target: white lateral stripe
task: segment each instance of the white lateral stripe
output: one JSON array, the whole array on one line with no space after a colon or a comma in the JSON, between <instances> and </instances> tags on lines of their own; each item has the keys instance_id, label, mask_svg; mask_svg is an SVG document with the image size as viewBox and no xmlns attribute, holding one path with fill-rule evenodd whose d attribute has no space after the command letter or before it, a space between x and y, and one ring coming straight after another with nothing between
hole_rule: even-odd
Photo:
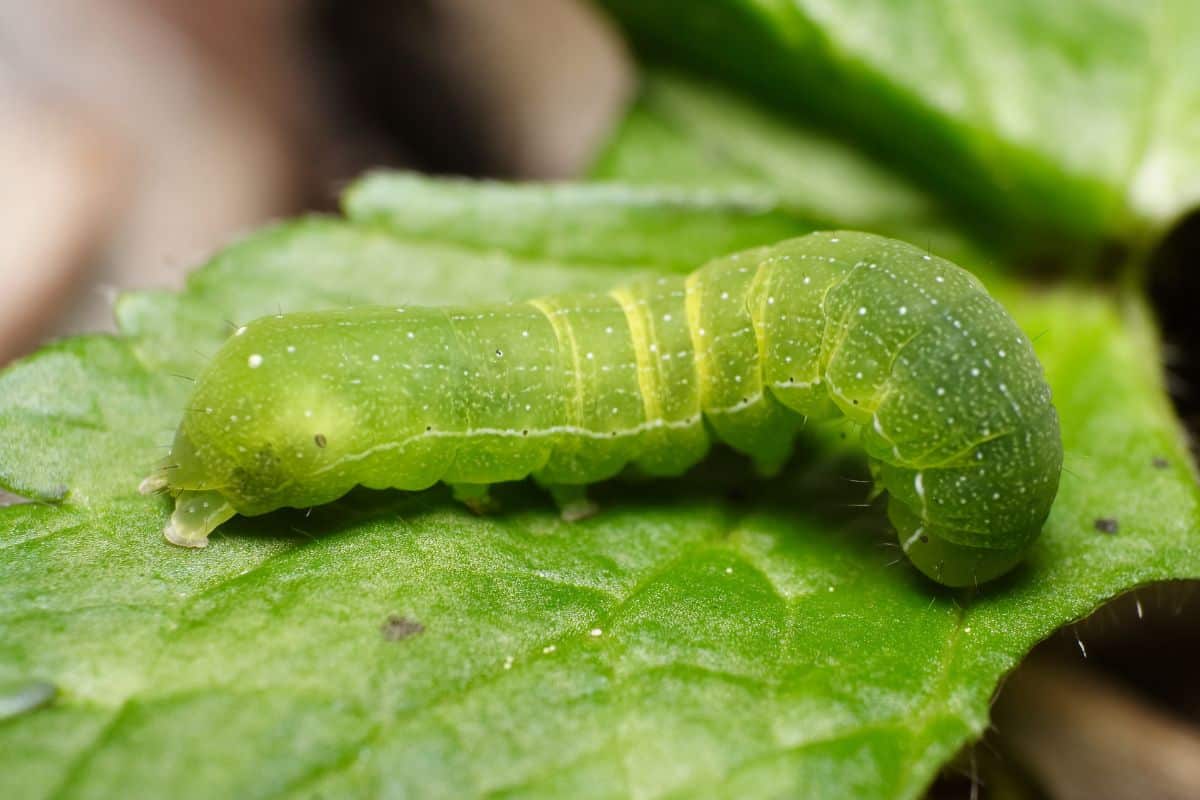
<instances>
[{"instance_id":1,"label":"white lateral stripe","mask_svg":"<svg viewBox=\"0 0 1200 800\"><path fill-rule=\"evenodd\" d=\"M913 534L902 544L902 551L907 554L909 549L920 537L923 533L924 528L922 526L917 528Z\"/></svg>"},{"instance_id":2,"label":"white lateral stripe","mask_svg":"<svg viewBox=\"0 0 1200 800\"><path fill-rule=\"evenodd\" d=\"M434 430L422 432L398 441L379 444L358 453L349 454L326 466L316 470L314 474L321 474L338 468L345 464L360 461L378 453L402 448L413 442L428 438L468 438L474 436L494 436L514 438L542 437L565 434L598 440L606 440L637 435L655 429L685 429L699 424L704 414L696 414L681 420L654 419L643 422L630 428L614 431L596 431L578 426L562 425L533 429L475 428L463 431ZM708 410L709 414L736 413L744 410L762 398L760 391L745 401L727 407Z\"/></svg>"}]
</instances>

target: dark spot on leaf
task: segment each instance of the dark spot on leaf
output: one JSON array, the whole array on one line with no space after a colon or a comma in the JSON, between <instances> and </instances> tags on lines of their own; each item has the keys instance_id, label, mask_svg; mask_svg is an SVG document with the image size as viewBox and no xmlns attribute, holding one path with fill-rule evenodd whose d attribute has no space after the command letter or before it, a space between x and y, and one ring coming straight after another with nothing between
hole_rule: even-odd
<instances>
[{"instance_id":1,"label":"dark spot on leaf","mask_svg":"<svg viewBox=\"0 0 1200 800\"><path fill-rule=\"evenodd\" d=\"M1097 518L1094 522L1094 526L1097 531L1107 534L1116 534L1118 531L1118 520L1114 518Z\"/></svg>"},{"instance_id":2,"label":"dark spot on leaf","mask_svg":"<svg viewBox=\"0 0 1200 800\"><path fill-rule=\"evenodd\" d=\"M926 544L929 542L929 538L926 534L921 534L919 538L919 540L922 544Z\"/></svg>"},{"instance_id":3,"label":"dark spot on leaf","mask_svg":"<svg viewBox=\"0 0 1200 800\"><path fill-rule=\"evenodd\" d=\"M1160 456L1156 456L1152 461L1152 466L1157 469L1165 469L1170 466L1170 462L1165 458Z\"/></svg>"},{"instance_id":4,"label":"dark spot on leaf","mask_svg":"<svg viewBox=\"0 0 1200 800\"><path fill-rule=\"evenodd\" d=\"M314 441L316 445L320 448L325 448L327 444L327 440L324 434L318 433L314 436Z\"/></svg>"},{"instance_id":5,"label":"dark spot on leaf","mask_svg":"<svg viewBox=\"0 0 1200 800\"><path fill-rule=\"evenodd\" d=\"M383 636L388 641L399 641L421 633L425 630L424 625L417 621L392 613L379 628Z\"/></svg>"}]
</instances>

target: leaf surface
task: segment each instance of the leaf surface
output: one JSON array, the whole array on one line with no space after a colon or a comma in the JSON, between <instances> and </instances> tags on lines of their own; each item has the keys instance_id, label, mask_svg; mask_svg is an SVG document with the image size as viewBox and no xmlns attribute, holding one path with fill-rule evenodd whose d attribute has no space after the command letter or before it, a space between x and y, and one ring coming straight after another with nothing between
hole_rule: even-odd
<instances>
[{"instance_id":1,"label":"leaf surface","mask_svg":"<svg viewBox=\"0 0 1200 800\"><path fill-rule=\"evenodd\" d=\"M57 502L0 508L0 688L48 680L60 693L54 705L0 721L0 795L29 797L146 796L701 796L914 797L953 753L983 730L995 684L1037 640L1117 594L1158 579L1200 577L1200 494L1157 371L1153 328L1136 300L1076 286L1035 292L1010 282L995 284L1038 344L1062 414L1069 471L1046 531L1023 569L976 594L942 591L900 562L881 510L848 508L862 499L859 462L803 455L775 481L759 482L732 456L719 457L682 480L600 486L603 514L580 523L564 524L535 488L516 484L499 493L505 512L480 519L452 504L442 488L419 494L357 492L328 507L232 521L203 552L174 549L160 538L167 504L134 493L187 399L186 380L237 323L271 313L358 303L462 302L602 287L654 268L570 241L553 257L528 244L516 254L482 244L487 235L404 235L386 223L316 219L280 225L235 244L194 275L183 293L126 296L118 306L121 336L69 339L0 373L0 479L23 494ZM764 231L735 209L726 221L747 244ZM645 202L609 212L637 226ZM1119 519L1116 536L1096 531L1098 517ZM671 202L647 223L689 212Z\"/></svg>"}]
</instances>

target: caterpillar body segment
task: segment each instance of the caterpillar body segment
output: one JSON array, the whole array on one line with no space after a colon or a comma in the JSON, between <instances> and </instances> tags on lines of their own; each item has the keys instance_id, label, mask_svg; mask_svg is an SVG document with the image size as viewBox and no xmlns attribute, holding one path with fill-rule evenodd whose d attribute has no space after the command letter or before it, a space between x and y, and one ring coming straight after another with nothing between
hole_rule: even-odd
<instances>
[{"instance_id":1,"label":"caterpillar body segment","mask_svg":"<svg viewBox=\"0 0 1200 800\"><path fill-rule=\"evenodd\" d=\"M1011 569L1040 531L1057 490L1062 458L1058 422L1045 379L1027 336L969 273L907 244L864 233L819 233L714 260L687 277L663 277L599 294L559 295L516 304L458 308L376 307L267 317L238 330L202 375L165 467L145 482L176 495L176 511L165 533L174 543L201 547L214 528L234 513L256 515L284 506L305 507L333 501L354 486L419 490L443 480L471 504L484 504L487 484L533 477L582 512L588 507L579 487L613 476L631 463L649 475L678 475L703 457L716 438L749 455L768 473L783 463L804 420L845 416L862 427L862 441L906 555L927 575L950 586L982 582Z\"/></svg>"}]
</instances>

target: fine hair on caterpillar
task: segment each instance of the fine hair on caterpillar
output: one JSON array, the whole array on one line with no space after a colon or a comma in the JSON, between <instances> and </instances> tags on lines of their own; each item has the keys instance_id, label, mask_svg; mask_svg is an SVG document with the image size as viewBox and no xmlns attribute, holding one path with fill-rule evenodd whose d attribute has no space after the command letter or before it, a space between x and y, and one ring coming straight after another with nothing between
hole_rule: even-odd
<instances>
[{"instance_id":1,"label":"fine hair on caterpillar","mask_svg":"<svg viewBox=\"0 0 1200 800\"><path fill-rule=\"evenodd\" d=\"M446 481L459 499L478 510L488 507L487 485L533 477L550 491L569 519L593 512L583 488L633 465L650 476L677 476L704 457L715 438L750 456L766 475L780 469L804 421L845 417L859 429L877 490L889 493L888 514L903 552L925 575L950 586L986 582L1014 567L1040 532L1057 490L1063 457L1058 421L1042 369L1029 340L1002 306L967 271L905 243L859 232L823 232L715 259L688 276L649 279L602 294L555 295L519 303L464 307L368 307L267 317L237 328L200 377L165 464L142 483L145 490L168 490L177 504L164 533L175 544L200 548L214 528L232 516L329 503L356 486L418 490Z\"/></svg>"}]
</instances>

